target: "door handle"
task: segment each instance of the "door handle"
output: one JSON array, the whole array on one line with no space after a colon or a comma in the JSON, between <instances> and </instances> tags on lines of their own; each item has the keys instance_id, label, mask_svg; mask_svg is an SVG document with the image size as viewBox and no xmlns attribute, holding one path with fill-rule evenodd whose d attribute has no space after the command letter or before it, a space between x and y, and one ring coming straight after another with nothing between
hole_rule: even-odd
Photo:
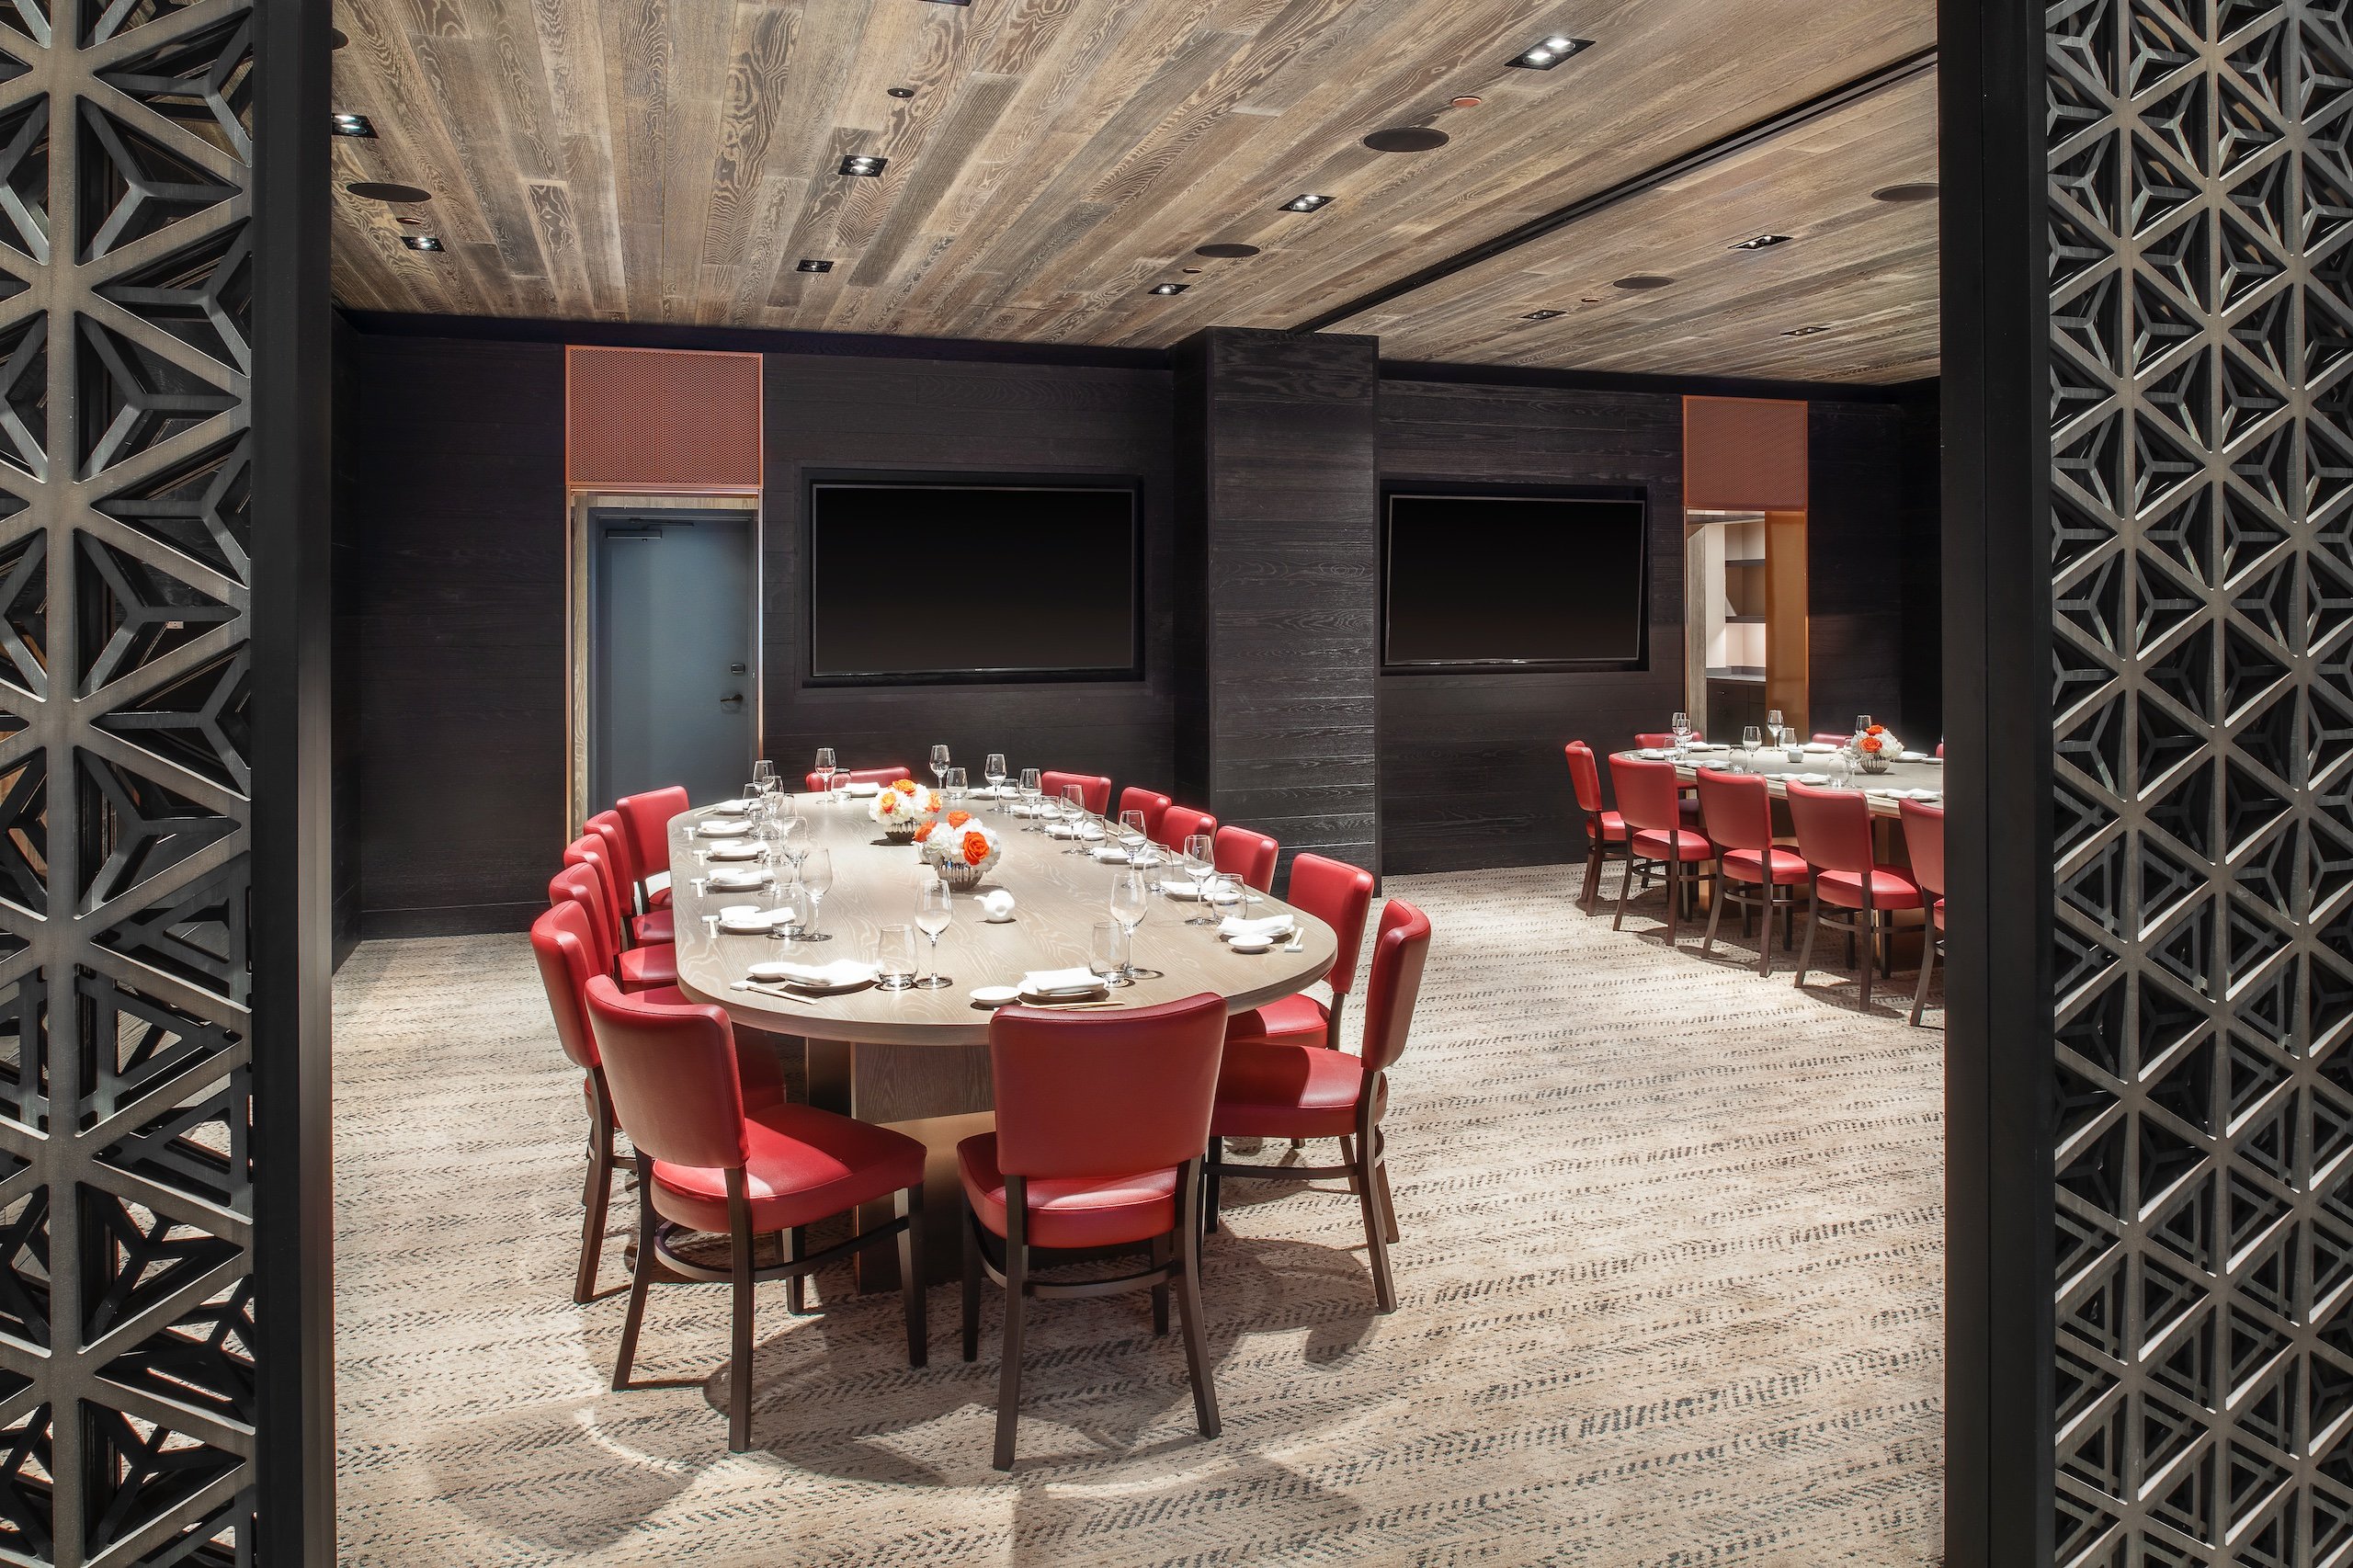
<instances>
[{"instance_id":1,"label":"door handle","mask_svg":"<svg viewBox=\"0 0 2353 1568\"><path fill-rule=\"evenodd\" d=\"M739 692L726 695L719 700L722 711L734 712L742 710L745 699L743 694Z\"/></svg>"}]
</instances>

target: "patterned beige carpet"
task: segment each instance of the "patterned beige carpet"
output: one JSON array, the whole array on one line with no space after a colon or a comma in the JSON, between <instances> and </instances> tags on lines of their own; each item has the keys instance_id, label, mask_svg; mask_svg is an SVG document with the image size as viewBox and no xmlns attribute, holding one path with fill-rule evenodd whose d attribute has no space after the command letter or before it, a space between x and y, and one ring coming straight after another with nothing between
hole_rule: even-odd
<instances>
[{"instance_id":1,"label":"patterned beige carpet","mask_svg":"<svg viewBox=\"0 0 2353 1568\"><path fill-rule=\"evenodd\" d=\"M780 1286L762 1290L753 1453L725 1451L723 1287L656 1291L638 1369L671 1387L607 1390L620 1317L620 1206L600 1301L570 1302L584 1119L521 937L371 943L339 975L336 1107L341 1536L347 1563L1175 1564L1580 1564L1586 1568L1929 1563L1940 1528L1941 1032L1903 1027L1908 973L1859 1016L1852 982L1759 980L1736 941L1714 962L1665 951L1650 919L1619 933L1574 910L1575 870L1542 869L1393 880L1438 930L1423 1005L1392 1104L1400 1312L1375 1315L1353 1199L1286 1186L1230 1187L1226 1229L1209 1243L1204 1280L1224 1436L1204 1444L1194 1432L1178 1340L1152 1337L1144 1296L1046 1305L1032 1321L1019 1470L1009 1480L990 1469L995 1299L977 1364L957 1360L953 1288L932 1294L933 1365L905 1368L894 1296L853 1298L829 1278L823 1314L790 1317Z\"/></svg>"}]
</instances>

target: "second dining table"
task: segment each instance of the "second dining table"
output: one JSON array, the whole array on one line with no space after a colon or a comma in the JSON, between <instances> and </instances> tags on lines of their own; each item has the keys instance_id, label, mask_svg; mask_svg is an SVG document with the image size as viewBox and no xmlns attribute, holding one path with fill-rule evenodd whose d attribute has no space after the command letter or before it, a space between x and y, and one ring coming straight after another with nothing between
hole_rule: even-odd
<instances>
[{"instance_id":1,"label":"second dining table","mask_svg":"<svg viewBox=\"0 0 2353 1568\"><path fill-rule=\"evenodd\" d=\"M723 1007L736 1024L804 1053L811 1104L897 1129L926 1145L925 1271L936 1282L954 1278L960 1267L961 1196L953 1161L956 1142L994 1127L987 1039L993 1006L972 995L978 987L1017 984L1029 972L1089 965L1094 925L1112 918L1108 898L1116 866L1093 854L1109 840L1050 837L1047 818L1015 815L1018 801L970 798L962 804L998 835L1001 856L974 889L952 894L952 918L935 952L947 986L891 990L869 983L840 991L780 993L737 988L762 961L874 960L882 926L915 923L918 886L933 877L915 846L888 839L869 815L867 798L780 796L807 824L807 847L828 853L833 879L817 909L817 941L727 932L717 925L721 909L736 904L775 905L777 889L723 890L709 886L710 849L732 837L710 837L705 824L729 821L726 810L706 806L680 815L669 826L670 869L679 987L690 996ZM1214 992L1235 1013L1302 991L1324 977L1337 954L1336 936L1326 923L1264 893L1249 908L1214 907L1214 914L1291 917L1297 935L1257 952L1234 950L1210 924L1186 924L1205 909L1197 900L1154 895L1132 939L1133 984L1108 989L1103 1001L1137 1007ZM1188 881L1176 857L1152 846L1147 878ZM895 1284L895 1265L881 1255L861 1277L869 1290ZM988 920L982 899L995 891L1012 895L1009 918ZM918 932L920 968L934 951Z\"/></svg>"}]
</instances>

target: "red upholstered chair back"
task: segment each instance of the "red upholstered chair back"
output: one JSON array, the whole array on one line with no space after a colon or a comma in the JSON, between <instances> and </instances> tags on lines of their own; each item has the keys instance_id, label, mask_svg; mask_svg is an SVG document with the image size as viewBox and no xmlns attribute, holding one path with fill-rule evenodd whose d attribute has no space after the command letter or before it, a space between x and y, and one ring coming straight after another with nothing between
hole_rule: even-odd
<instances>
[{"instance_id":1,"label":"red upholstered chair back","mask_svg":"<svg viewBox=\"0 0 2353 1568\"><path fill-rule=\"evenodd\" d=\"M1769 793L1762 776L1730 774L1704 767L1697 772L1697 789L1705 835L1717 845L1726 849L1760 850L1770 848L1772 841Z\"/></svg>"},{"instance_id":2,"label":"red upholstered chair back","mask_svg":"<svg viewBox=\"0 0 2353 1568\"><path fill-rule=\"evenodd\" d=\"M1310 853L1301 853L1291 865L1287 902L1332 926L1337 940L1336 959L1325 978L1336 994L1347 994L1352 987L1375 882L1372 874L1348 864Z\"/></svg>"},{"instance_id":3,"label":"red upholstered chair back","mask_svg":"<svg viewBox=\"0 0 2353 1568\"><path fill-rule=\"evenodd\" d=\"M664 1163L699 1168L740 1166L746 1158L742 1096L731 1026L723 1010L708 1005L653 1005L621 992L610 979L600 975L589 982L585 997L616 1116L638 1150Z\"/></svg>"},{"instance_id":4,"label":"red upholstered chair back","mask_svg":"<svg viewBox=\"0 0 2353 1568\"><path fill-rule=\"evenodd\" d=\"M667 828L671 820L689 809L689 799L684 787L673 786L622 798L615 808L625 829L631 861L639 870L639 880L667 871L669 865Z\"/></svg>"},{"instance_id":5,"label":"red upholstered chair back","mask_svg":"<svg viewBox=\"0 0 2353 1568\"><path fill-rule=\"evenodd\" d=\"M1946 889L1943 828L1944 808L1906 800L1899 802L1900 816L1914 876L1919 886L1934 899L1943 898Z\"/></svg>"},{"instance_id":6,"label":"red upholstered chair back","mask_svg":"<svg viewBox=\"0 0 2353 1568\"><path fill-rule=\"evenodd\" d=\"M1813 743L1835 745L1844 745L1852 739L1852 735L1847 733L1815 733L1811 736Z\"/></svg>"},{"instance_id":7,"label":"red upholstered chair back","mask_svg":"<svg viewBox=\"0 0 2353 1568\"><path fill-rule=\"evenodd\" d=\"M1066 787L1074 785L1081 786L1086 811L1099 816L1105 814L1109 805L1112 780L1107 777L1048 770L1041 773L1040 783L1043 796L1049 800L1060 801Z\"/></svg>"},{"instance_id":8,"label":"red upholstered chair back","mask_svg":"<svg viewBox=\"0 0 2353 1568\"><path fill-rule=\"evenodd\" d=\"M1172 805L1163 815L1162 833L1158 840L1164 846L1181 851L1187 837L1200 834L1215 835L1219 825L1216 818L1208 812L1180 805Z\"/></svg>"},{"instance_id":9,"label":"red upholstered chair back","mask_svg":"<svg viewBox=\"0 0 2353 1568\"><path fill-rule=\"evenodd\" d=\"M1589 815L1597 815L1605 810L1599 774L1593 751L1587 743L1580 740L1568 743L1564 748L1575 800L1579 808Z\"/></svg>"},{"instance_id":10,"label":"red upholstered chair back","mask_svg":"<svg viewBox=\"0 0 2353 1568\"><path fill-rule=\"evenodd\" d=\"M1270 892L1279 851L1278 841L1256 831L1233 825L1217 828L1213 835L1213 864L1216 870L1238 874L1246 885L1261 892Z\"/></svg>"},{"instance_id":11,"label":"red upholstered chair back","mask_svg":"<svg viewBox=\"0 0 2353 1568\"><path fill-rule=\"evenodd\" d=\"M999 1011L990 1021L990 1044L1000 1170L1027 1177L1108 1177L1173 1167L1205 1152L1224 1036L1227 1007L1220 996L1205 994L1178 1002L1095 1015L1066 1014L1014 1006Z\"/></svg>"},{"instance_id":12,"label":"red upholstered chair back","mask_svg":"<svg viewBox=\"0 0 2353 1568\"><path fill-rule=\"evenodd\" d=\"M1940 740L1936 749L1935 756L1941 759L1946 756L1946 744Z\"/></svg>"},{"instance_id":13,"label":"red upholstered chair back","mask_svg":"<svg viewBox=\"0 0 2353 1568\"><path fill-rule=\"evenodd\" d=\"M1868 799L1859 791L1821 789L1792 783L1787 785L1787 795L1801 856L1815 869L1867 873L1875 866Z\"/></svg>"},{"instance_id":14,"label":"red upholstered chair back","mask_svg":"<svg viewBox=\"0 0 2353 1568\"><path fill-rule=\"evenodd\" d=\"M598 972L594 935L587 924L588 916L579 904L568 901L554 904L533 923L529 936L560 1041L568 1058L585 1071L594 1071L600 1060L584 1006L585 988Z\"/></svg>"},{"instance_id":15,"label":"red upholstered chair back","mask_svg":"<svg viewBox=\"0 0 2353 1568\"><path fill-rule=\"evenodd\" d=\"M632 897L611 858L607 844L593 835L585 835L566 846L562 861L565 867L585 866L596 873L603 892L607 907L616 914L618 940L619 917L633 907Z\"/></svg>"},{"instance_id":16,"label":"red upholstered chair back","mask_svg":"<svg viewBox=\"0 0 2353 1568\"><path fill-rule=\"evenodd\" d=\"M1120 812L1123 815L1130 811L1139 811L1143 813L1146 836L1158 842L1165 813L1173 803L1169 796L1136 787L1128 787L1121 791L1119 801Z\"/></svg>"},{"instance_id":17,"label":"red upholstered chair back","mask_svg":"<svg viewBox=\"0 0 2353 1568\"><path fill-rule=\"evenodd\" d=\"M852 782L887 785L902 779L913 779L913 772L905 766L841 770L847 772ZM824 781L820 775L813 772L806 775L804 781L809 793L820 792L824 787Z\"/></svg>"},{"instance_id":18,"label":"red upholstered chair back","mask_svg":"<svg viewBox=\"0 0 2353 1568\"><path fill-rule=\"evenodd\" d=\"M1637 745L1655 749L1670 747L1676 739L1672 733L1645 733L1635 735ZM1703 733L1696 729L1691 732L1691 738L1695 740L1705 740Z\"/></svg>"},{"instance_id":19,"label":"red upholstered chair back","mask_svg":"<svg viewBox=\"0 0 2353 1568\"><path fill-rule=\"evenodd\" d=\"M552 878L549 885L550 905L570 903L579 906L591 929L596 945L593 950L599 972L609 972L617 960L620 948L618 920L606 898L597 871L586 865L571 865Z\"/></svg>"},{"instance_id":20,"label":"red upholstered chair back","mask_svg":"<svg viewBox=\"0 0 2353 1568\"><path fill-rule=\"evenodd\" d=\"M1428 918L1406 901L1392 899L1384 908L1376 935L1366 991L1362 1059L1367 1072L1386 1070L1403 1055L1417 999L1432 931Z\"/></svg>"},{"instance_id":21,"label":"red upholstered chair back","mask_svg":"<svg viewBox=\"0 0 2353 1568\"><path fill-rule=\"evenodd\" d=\"M1667 831L1680 829L1679 784L1674 766L1667 762L1612 756L1609 761L1619 811L1631 828L1650 831Z\"/></svg>"},{"instance_id":22,"label":"red upholstered chair back","mask_svg":"<svg viewBox=\"0 0 2353 1568\"><path fill-rule=\"evenodd\" d=\"M644 881L647 872L637 861L624 824L617 811L608 810L591 815L584 825L584 836L593 836L603 842L610 858L610 864L622 881L626 904L633 909L633 898L630 891Z\"/></svg>"}]
</instances>

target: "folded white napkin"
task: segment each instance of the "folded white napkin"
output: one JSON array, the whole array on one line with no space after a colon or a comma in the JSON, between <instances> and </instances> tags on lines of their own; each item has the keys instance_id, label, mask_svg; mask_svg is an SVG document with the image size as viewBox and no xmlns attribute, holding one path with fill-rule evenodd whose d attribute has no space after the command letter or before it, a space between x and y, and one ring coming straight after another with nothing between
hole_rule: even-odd
<instances>
[{"instance_id":1,"label":"folded white napkin","mask_svg":"<svg viewBox=\"0 0 2353 1568\"><path fill-rule=\"evenodd\" d=\"M1934 760L1929 755L1915 751L1906 750L1899 753L1898 760L1908 763L1917 763Z\"/></svg>"},{"instance_id":2,"label":"folded white napkin","mask_svg":"<svg viewBox=\"0 0 2353 1568\"><path fill-rule=\"evenodd\" d=\"M755 980L826 988L838 988L870 983L880 977L879 966L846 958L821 965L773 960L749 965L745 974Z\"/></svg>"},{"instance_id":3,"label":"folded white napkin","mask_svg":"<svg viewBox=\"0 0 2353 1568\"><path fill-rule=\"evenodd\" d=\"M744 835L750 831L750 824L745 821L722 818L715 818L699 823L696 830L700 835L708 837L735 837Z\"/></svg>"},{"instance_id":4,"label":"folded white napkin","mask_svg":"<svg viewBox=\"0 0 2353 1568\"><path fill-rule=\"evenodd\" d=\"M1821 773L1804 772L1784 776L1787 780L1811 786L1818 787L1829 783L1828 776Z\"/></svg>"},{"instance_id":5,"label":"folded white napkin","mask_svg":"<svg viewBox=\"0 0 2353 1568\"><path fill-rule=\"evenodd\" d=\"M1715 752L1727 751L1731 749L1727 744L1695 741L1689 744L1688 749L1694 752Z\"/></svg>"},{"instance_id":6,"label":"folded white napkin","mask_svg":"<svg viewBox=\"0 0 2353 1568\"><path fill-rule=\"evenodd\" d=\"M1217 935L1223 939L1268 940L1290 936L1296 929L1295 922L1289 914L1252 919L1228 916L1222 920L1217 928Z\"/></svg>"},{"instance_id":7,"label":"folded white napkin","mask_svg":"<svg viewBox=\"0 0 2353 1568\"><path fill-rule=\"evenodd\" d=\"M709 879L710 887L722 891L738 891L762 885L767 881L767 873L763 869L748 868L713 869Z\"/></svg>"},{"instance_id":8,"label":"folded white napkin","mask_svg":"<svg viewBox=\"0 0 2353 1568\"><path fill-rule=\"evenodd\" d=\"M1163 892L1173 897L1180 899L1198 900L1204 897L1197 881L1188 880L1164 880L1160 884ZM1222 889L1217 892L1210 896L1209 902L1223 903L1235 902L1240 895L1230 889Z\"/></svg>"},{"instance_id":9,"label":"folded white napkin","mask_svg":"<svg viewBox=\"0 0 2353 1568\"><path fill-rule=\"evenodd\" d=\"M879 794L881 786L870 782L853 782L848 789L848 792L851 796L860 798L870 798Z\"/></svg>"},{"instance_id":10,"label":"folded white napkin","mask_svg":"<svg viewBox=\"0 0 2353 1568\"><path fill-rule=\"evenodd\" d=\"M1639 748L1637 755L1645 760L1665 760L1671 755L1662 748Z\"/></svg>"},{"instance_id":11,"label":"folded white napkin","mask_svg":"<svg viewBox=\"0 0 2353 1568\"><path fill-rule=\"evenodd\" d=\"M762 910L753 904L723 908L720 913L720 925L722 929L736 934L764 934L775 926L791 924L792 913L785 909Z\"/></svg>"},{"instance_id":12,"label":"folded white napkin","mask_svg":"<svg viewBox=\"0 0 2353 1568\"><path fill-rule=\"evenodd\" d=\"M708 850L709 857L715 861L749 861L765 858L766 847L755 842L724 842Z\"/></svg>"},{"instance_id":13,"label":"folded white napkin","mask_svg":"<svg viewBox=\"0 0 2353 1568\"><path fill-rule=\"evenodd\" d=\"M1839 746L1827 743L1809 742L1802 748L1805 752L1816 754L1825 754L1843 749Z\"/></svg>"},{"instance_id":14,"label":"folded white napkin","mask_svg":"<svg viewBox=\"0 0 2353 1568\"><path fill-rule=\"evenodd\" d=\"M1108 845L1100 845L1089 851L1095 859L1108 863L1128 863L1131 852L1122 847Z\"/></svg>"},{"instance_id":15,"label":"folded white napkin","mask_svg":"<svg viewBox=\"0 0 2353 1568\"><path fill-rule=\"evenodd\" d=\"M1103 985L1102 979L1094 971L1082 966L1057 970L1026 972L1022 978L1021 988L1026 994L1048 996L1095 991Z\"/></svg>"},{"instance_id":16,"label":"folded white napkin","mask_svg":"<svg viewBox=\"0 0 2353 1568\"><path fill-rule=\"evenodd\" d=\"M749 809L749 803L742 800L722 801L708 809L711 813L736 816L744 815Z\"/></svg>"}]
</instances>

